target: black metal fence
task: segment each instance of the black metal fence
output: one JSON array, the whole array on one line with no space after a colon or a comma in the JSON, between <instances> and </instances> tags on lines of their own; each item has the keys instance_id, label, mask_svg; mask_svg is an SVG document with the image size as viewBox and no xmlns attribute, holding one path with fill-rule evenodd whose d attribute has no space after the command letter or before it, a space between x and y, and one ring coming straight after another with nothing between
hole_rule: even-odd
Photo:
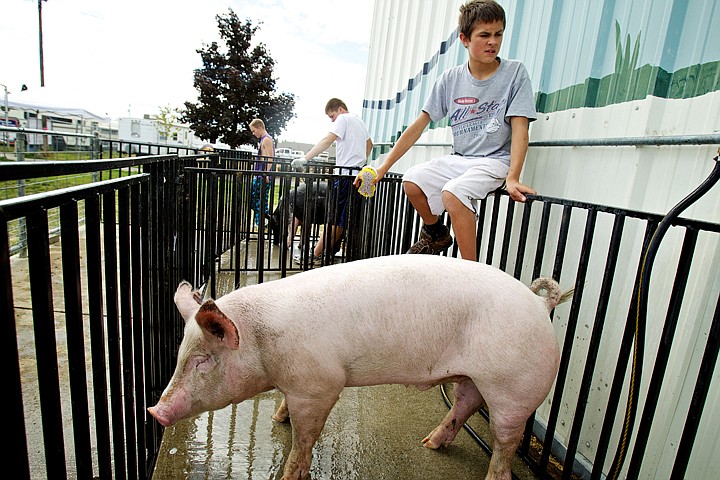
<instances>
[{"instance_id":1,"label":"black metal fence","mask_svg":"<svg viewBox=\"0 0 720 480\"><path fill-rule=\"evenodd\" d=\"M296 172L280 161L270 183L266 210L281 221L255 228L248 200L253 173L247 152L218 152L206 155L136 157L105 161L0 164L1 178L9 180L87 172L125 172L112 178L41 194L0 201L0 309L7 320L0 331L10 413L7 466L17 477L78 478L150 478L160 443L162 430L145 410L157 400L172 374L184 327L171 298L181 279L206 287L213 298L242 285L282 277L314 266L308 260L312 242L324 234L323 221L314 222L310 212L317 203L330 204L333 198L320 199L321 183L343 179L319 163L308 171ZM569 479L573 472L598 480L627 456L631 478L638 477L653 428L668 420L658 409L667 366L685 345L674 335L690 322L708 326L699 367L688 368L686 382L693 382L693 404L686 412L676 454L674 470L681 473L688 467L720 345L720 296L715 288L688 290L688 286L712 281L716 273L697 248L717 242L720 225L680 218L672 220L667 246L657 257L674 278L653 284L647 324L657 331L647 351L650 380L641 397L627 401L641 407L639 432L618 443L629 376L640 383L640 372L629 369L638 336L636 289L643 271L644 251L662 219L657 215L540 196L518 205L499 190L480 203L477 241L481 259L525 281L548 274L576 291L571 304L558 307L552 317L562 349L561 369L551 396L530 422L520 454L541 477L549 477L551 455L566 466L559 475ZM327 251L322 263L404 253L417 236L420 224L406 198L398 175L388 175L369 200L352 193L348 227L339 251ZM23 263L10 255L7 224L22 217L27 222L27 292L17 286ZM304 185L304 229L294 234L292 197ZM47 215L53 208L60 211L59 244L49 241ZM61 256L61 271L53 271L53 256ZM543 446L540 450L530 447L533 434Z\"/></svg>"}]
</instances>

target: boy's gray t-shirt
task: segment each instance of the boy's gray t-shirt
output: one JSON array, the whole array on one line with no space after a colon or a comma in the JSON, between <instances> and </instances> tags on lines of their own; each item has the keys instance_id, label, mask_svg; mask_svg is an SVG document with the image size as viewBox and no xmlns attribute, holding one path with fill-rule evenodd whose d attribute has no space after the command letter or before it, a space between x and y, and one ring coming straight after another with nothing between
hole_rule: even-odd
<instances>
[{"instance_id":1,"label":"boy's gray t-shirt","mask_svg":"<svg viewBox=\"0 0 720 480\"><path fill-rule=\"evenodd\" d=\"M511 129L508 117L517 116L527 117L531 122L536 119L531 81L524 65L520 61L501 59L499 67L493 76L486 80L477 80L469 73L468 62L444 71L435 83L423 109L435 123L447 116L453 135L453 149L455 154L472 157L490 157L498 159L509 165L510 157Z\"/></svg>"}]
</instances>

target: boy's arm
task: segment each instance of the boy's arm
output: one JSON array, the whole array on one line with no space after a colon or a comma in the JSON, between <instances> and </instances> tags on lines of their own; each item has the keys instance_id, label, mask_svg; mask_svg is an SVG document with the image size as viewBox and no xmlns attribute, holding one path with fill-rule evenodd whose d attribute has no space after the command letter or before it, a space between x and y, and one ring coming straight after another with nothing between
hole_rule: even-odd
<instances>
[{"instance_id":1,"label":"boy's arm","mask_svg":"<svg viewBox=\"0 0 720 480\"><path fill-rule=\"evenodd\" d=\"M429 124L431 119L427 112L422 111L415 121L403 132L381 165L377 169L377 177L373 183L377 183L389 170L415 143L420 137L425 129Z\"/></svg>"},{"instance_id":2,"label":"boy's arm","mask_svg":"<svg viewBox=\"0 0 720 480\"><path fill-rule=\"evenodd\" d=\"M305 161L311 160L317 155L322 152L326 150L337 140L338 136L330 131L327 136L322 139L308 152L306 154L304 158Z\"/></svg>"},{"instance_id":3,"label":"boy's arm","mask_svg":"<svg viewBox=\"0 0 720 480\"><path fill-rule=\"evenodd\" d=\"M533 189L520 183L519 179L528 149L529 139L528 130L529 126L529 122L528 118L519 116L510 117L511 131L511 141L510 166L506 181L506 188L509 195L516 201L524 202L526 199L524 193L531 194L537 193Z\"/></svg>"}]
</instances>

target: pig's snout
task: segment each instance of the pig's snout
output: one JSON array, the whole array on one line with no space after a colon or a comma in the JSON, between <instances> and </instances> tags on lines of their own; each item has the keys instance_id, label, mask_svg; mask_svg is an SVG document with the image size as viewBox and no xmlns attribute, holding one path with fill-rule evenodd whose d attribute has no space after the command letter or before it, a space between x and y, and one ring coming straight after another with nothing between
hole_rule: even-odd
<instances>
[{"instance_id":1,"label":"pig's snout","mask_svg":"<svg viewBox=\"0 0 720 480\"><path fill-rule=\"evenodd\" d=\"M159 405L148 407L148 411L163 427L167 427L171 426L175 422L167 416L163 414L162 410Z\"/></svg>"}]
</instances>

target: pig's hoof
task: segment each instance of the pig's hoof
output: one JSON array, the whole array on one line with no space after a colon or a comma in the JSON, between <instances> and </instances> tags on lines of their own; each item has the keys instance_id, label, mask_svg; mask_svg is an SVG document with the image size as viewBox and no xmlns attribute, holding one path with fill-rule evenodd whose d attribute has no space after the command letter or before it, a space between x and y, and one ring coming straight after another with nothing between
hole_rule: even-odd
<instances>
[{"instance_id":1,"label":"pig's hoof","mask_svg":"<svg viewBox=\"0 0 720 480\"><path fill-rule=\"evenodd\" d=\"M435 444L429 437L425 437L427 438L423 439L423 446L427 448L433 449L437 449L440 448L440 445Z\"/></svg>"},{"instance_id":2,"label":"pig's hoof","mask_svg":"<svg viewBox=\"0 0 720 480\"><path fill-rule=\"evenodd\" d=\"M272 418L275 422L282 423L286 421L289 417L289 411L285 399L283 399L282 403L275 413L273 414Z\"/></svg>"},{"instance_id":3,"label":"pig's hoof","mask_svg":"<svg viewBox=\"0 0 720 480\"><path fill-rule=\"evenodd\" d=\"M452 441L455 437L452 437L450 432L446 432L444 428L440 426L438 426L427 436L423 440L423 446L427 448L433 449L437 449L448 446Z\"/></svg>"},{"instance_id":4,"label":"pig's hoof","mask_svg":"<svg viewBox=\"0 0 720 480\"><path fill-rule=\"evenodd\" d=\"M272 420L279 423L284 423L288 418L288 417L287 413L283 414L280 414L276 413L271 416Z\"/></svg>"}]
</instances>

